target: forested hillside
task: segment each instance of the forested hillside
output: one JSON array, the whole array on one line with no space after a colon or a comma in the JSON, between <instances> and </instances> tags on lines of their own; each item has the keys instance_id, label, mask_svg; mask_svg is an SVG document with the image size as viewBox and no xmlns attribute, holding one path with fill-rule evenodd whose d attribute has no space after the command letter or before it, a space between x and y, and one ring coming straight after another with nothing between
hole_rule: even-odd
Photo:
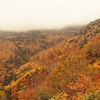
<instances>
[{"instance_id":1,"label":"forested hillside","mask_svg":"<svg viewBox=\"0 0 100 100\"><path fill-rule=\"evenodd\" d=\"M99 19L90 23L81 29L75 27L71 29L71 28L59 30L48 30L30 31L27 33L23 33L23 32L19 34L18 33L4 36L0 35L0 44L2 48L0 48L0 59L1 63L0 72L1 76L0 79L0 100L55 100L99 100L100 98L100 19Z\"/></svg>"},{"instance_id":2,"label":"forested hillside","mask_svg":"<svg viewBox=\"0 0 100 100\"><path fill-rule=\"evenodd\" d=\"M0 60L3 65L5 64L6 67L6 65L9 66L13 66L18 68L19 66L24 64L24 63L28 62L28 59L39 52L44 50L48 48L53 46L58 43L70 36L72 34L76 33L79 29L79 27L72 27L71 29L67 28L60 30L37 30L25 32L14 32L0 31Z\"/></svg>"}]
</instances>

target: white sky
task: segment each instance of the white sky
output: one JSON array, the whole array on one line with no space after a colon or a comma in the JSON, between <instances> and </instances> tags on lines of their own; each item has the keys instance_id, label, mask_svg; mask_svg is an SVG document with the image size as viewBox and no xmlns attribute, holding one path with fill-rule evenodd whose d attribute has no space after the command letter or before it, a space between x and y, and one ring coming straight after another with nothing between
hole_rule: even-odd
<instances>
[{"instance_id":1,"label":"white sky","mask_svg":"<svg viewBox=\"0 0 100 100\"><path fill-rule=\"evenodd\" d=\"M63 27L69 25L86 24L89 22L94 20L100 18L100 0L0 0L0 30L14 30L12 31L18 30L16 31L25 30L35 29L48 28L58 28Z\"/></svg>"}]
</instances>

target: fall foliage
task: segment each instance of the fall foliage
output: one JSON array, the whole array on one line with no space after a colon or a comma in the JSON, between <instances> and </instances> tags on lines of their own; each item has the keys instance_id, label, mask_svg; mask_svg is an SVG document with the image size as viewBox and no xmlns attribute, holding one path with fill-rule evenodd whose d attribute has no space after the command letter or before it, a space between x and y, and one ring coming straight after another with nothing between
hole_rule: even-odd
<instances>
[{"instance_id":1,"label":"fall foliage","mask_svg":"<svg viewBox=\"0 0 100 100\"><path fill-rule=\"evenodd\" d=\"M38 30L30 31L27 33L9 33L8 31L4 37L1 33L0 36L0 47L1 45L0 52L0 100L99 100L100 98L100 19L98 19L88 24L78 31L80 29L76 29L74 30L73 28L69 30L68 29L56 30ZM8 44L10 46L7 48Z\"/></svg>"}]
</instances>

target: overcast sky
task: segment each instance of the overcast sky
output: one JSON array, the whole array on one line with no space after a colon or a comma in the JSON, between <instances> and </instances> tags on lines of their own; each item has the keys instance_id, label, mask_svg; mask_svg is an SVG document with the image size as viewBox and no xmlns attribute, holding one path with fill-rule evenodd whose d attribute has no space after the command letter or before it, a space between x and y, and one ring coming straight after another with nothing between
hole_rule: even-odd
<instances>
[{"instance_id":1,"label":"overcast sky","mask_svg":"<svg viewBox=\"0 0 100 100\"><path fill-rule=\"evenodd\" d=\"M100 0L0 0L0 30L9 30L18 31L34 29L55 28L59 28L71 25L84 24L90 23L89 22L94 20L100 18Z\"/></svg>"}]
</instances>

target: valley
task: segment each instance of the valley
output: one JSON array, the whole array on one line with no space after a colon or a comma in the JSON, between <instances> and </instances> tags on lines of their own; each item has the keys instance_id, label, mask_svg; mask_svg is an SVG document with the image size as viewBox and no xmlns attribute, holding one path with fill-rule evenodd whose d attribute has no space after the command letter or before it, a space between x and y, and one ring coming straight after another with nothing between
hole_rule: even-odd
<instances>
[{"instance_id":1,"label":"valley","mask_svg":"<svg viewBox=\"0 0 100 100\"><path fill-rule=\"evenodd\" d=\"M85 26L68 27L60 30L33 30L25 32L14 32L0 31L0 76L1 74L0 81L0 100L99 100L100 96L100 19L94 20L96 21L91 22Z\"/></svg>"}]
</instances>

